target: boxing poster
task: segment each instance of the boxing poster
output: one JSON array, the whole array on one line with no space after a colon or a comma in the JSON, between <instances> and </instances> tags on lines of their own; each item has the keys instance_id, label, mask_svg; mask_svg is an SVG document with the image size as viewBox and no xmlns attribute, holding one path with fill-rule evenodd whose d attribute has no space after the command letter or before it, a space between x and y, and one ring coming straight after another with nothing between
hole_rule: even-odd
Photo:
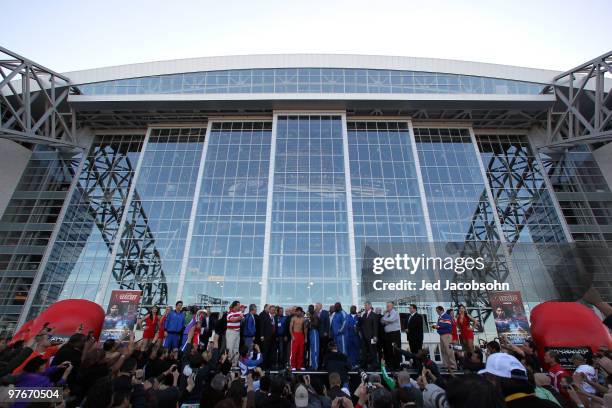
<instances>
[{"instance_id":1,"label":"boxing poster","mask_svg":"<svg viewBox=\"0 0 612 408\"><path fill-rule=\"evenodd\" d=\"M133 329L136 323L141 296L141 291L135 290L113 290L110 299L106 315L105 314L102 330L100 337L102 341L109 339L121 340L126 338Z\"/></svg>"},{"instance_id":2,"label":"boxing poster","mask_svg":"<svg viewBox=\"0 0 612 408\"><path fill-rule=\"evenodd\" d=\"M492 308L497 331L500 338L505 337L509 343L520 345L524 343L525 339L530 336L529 322L525 312L520 292L518 291L502 291L500 292L492 292L489 296L490 303Z\"/></svg>"}]
</instances>

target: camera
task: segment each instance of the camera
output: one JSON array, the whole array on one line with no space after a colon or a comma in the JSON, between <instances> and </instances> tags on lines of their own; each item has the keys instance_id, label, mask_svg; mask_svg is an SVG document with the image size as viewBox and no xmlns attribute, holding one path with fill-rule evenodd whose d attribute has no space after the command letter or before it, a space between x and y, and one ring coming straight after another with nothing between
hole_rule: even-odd
<instances>
[{"instance_id":1,"label":"camera","mask_svg":"<svg viewBox=\"0 0 612 408\"><path fill-rule=\"evenodd\" d=\"M374 389L374 387L370 381L369 383L369 377L367 373L367 372L362 369L360 369L359 372L360 377L363 384L365 384L367 391L370 392Z\"/></svg>"}]
</instances>

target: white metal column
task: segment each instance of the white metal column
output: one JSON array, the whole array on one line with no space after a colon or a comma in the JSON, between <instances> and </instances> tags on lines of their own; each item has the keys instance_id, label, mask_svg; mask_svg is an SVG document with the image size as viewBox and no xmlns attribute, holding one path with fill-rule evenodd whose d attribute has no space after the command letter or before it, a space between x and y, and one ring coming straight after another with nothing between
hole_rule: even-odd
<instances>
[{"instance_id":1,"label":"white metal column","mask_svg":"<svg viewBox=\"0 0 612 408\"><path fill-rule=\"evenodd\" d=\"M142 147L129 189L127 198L123 206L123 211L119 226L115 236L111 253L109 256L105 271L101 278L99 290L94 301L102 306L106 292L109 285L115 261L122 237L128 215L130 212L130 208L144 157L150 136L151 128L148 128L145 137Z\"/></svg>"},{"instance_id":2,"label":"white metal column","mask_svg":"<svg viewBox=\"0 0 612 408\"><path fill-rule=\"evenodd\" d=\"M434 241L430 217L424 185L421 168L414 131L413 125L411 120L408 120L409 134L410 140L409 140L413 154L413 158L415 166L418 185L421 203L425 224L428 241L432 243Z\"/></svg>"},{"instance_id":3,"label":"white metal column","mask_svg":"<svg viewBox=\"0 0 612 408\"><path fill-rule=\"evenodd\" d=\"M213 120L207 123L204 143L200 159L198 171L190 215L184 250L175 300L177 301L182 299L185 279L187 271L192 238L195 224L199 199L204 172L205 164L205 159L207 154Z\"/></svg>"},{"instance_id":4,"label":"white metal column","mask_svg":"<svg viewBox=\"0 0 612 408\"><path fill-rule=\"evenodd\" d=\"M354 218L352 202L352 188L349 157L348 135L346 113L341 113L342 127L343 152L344 160L345 183L347 208L347 222L349 245L349 261L351 277L351 299L353 305L359 305L359 296L358 289L359 283L357 277L357 268L355 243L354 224Z\"/></svg>"},{"instance_id":5,"label":"white metal column","mask_svg":"<svg viewBox=\"0 0 612 408\"><path fill-rule=\"evenodd\" d=\"M267 303L270 254L270 245L272 229L273 192L274 188L274 180L277 132L278 113L274 113L272 123L271 138L269 166L267 200L266 203L266 214L264 238L263 256L260 297L259 307L263 310L263 305Z\"/></svg>"}]
</instances>

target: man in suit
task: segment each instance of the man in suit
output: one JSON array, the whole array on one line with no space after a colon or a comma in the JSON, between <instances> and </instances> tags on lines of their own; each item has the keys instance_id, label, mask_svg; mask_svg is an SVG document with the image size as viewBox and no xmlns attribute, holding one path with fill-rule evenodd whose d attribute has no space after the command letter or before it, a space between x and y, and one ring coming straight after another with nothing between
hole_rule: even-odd
<instances>
[{"instance_id":1,"label":"man in suit","mask_svg":"<svg viewBox=\"0 0 612 408\"><path fill-rule=\"evenodd\" d=\"M374 311L370 302L365 302L365 309L362 314L360 320L360 327L363 341L364 355L363 360L366 368L372 370L377 370L378 362L377 344L378 340L379 324L379 317Z\"/></svg>"},{"instance_id":2,"label":"man in suit","mask_svg":"<svg viewBox=\"0 0 612 408\"><path fill-rule=\"evenodd\" d=\"M407 320L406 327L407 337L411 353L417 353L422 349L423 343L423 317L417 312L417 308L416 304L411 304L409 307L409 311L410 313Z\"/></svg>"},{"instance_id":3,"label":"man in suit","mask_svg":"<svg viewBox=\"0 0 612 408\"><path fill-rule=\"evenodd\" d=\"M323 357L327 354L328 348L330 325L330 316L328 311L323 309L321 303L316 303L315 308L315 312L319 318L319 342L320 340L319 366L322 366L323 361Z\"/></svg>"},{"instance_id":4,"label":"man in suit","mask_svg":"<svg viewBox=\"0 0 612 408\"><path fill-rule=\"evenodd\" d=\"M264 360L262 366L265 369L271 369L273 362L275 353L276 335L275 336L276 328L274 316L275 314L275 307L272 305L266 305L266 307L259 316L260 329L259 333L260 337L260 343L262 347L262 352Z\"/></svg>"},{"instance_id":5,"label":"man in suit","mask_svg":"<svg viewBox=\"0 0 612 408\"><path fill-rule=\"evenodd\" d=\"M212 315L211 314L210 308L206 308L202 318L201 325L200 339L200 343L207 347L209 341L212 341L212 336L214 328L216 321L216 314Z\"/></svg>"}]
</instances>

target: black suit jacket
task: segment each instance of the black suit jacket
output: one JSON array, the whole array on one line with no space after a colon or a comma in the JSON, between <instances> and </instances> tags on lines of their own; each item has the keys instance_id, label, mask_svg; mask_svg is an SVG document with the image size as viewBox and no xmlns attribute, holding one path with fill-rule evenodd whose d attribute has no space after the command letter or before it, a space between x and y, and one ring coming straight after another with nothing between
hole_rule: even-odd
<instances>
[{"instance_id":1,"label":"black suit jacket","mask_svg":"<svg viewBox=\"0 0 612 408\"><path fill-rule=\"evenodd\" d=\"M423 339L423 317L419 313L415 313L407 322L408 338L419 339Z\"/></svg>"},{"instance_id":2,"label":"black suit jacket","mask_svg":"<svg viewBox=\"0 0 612 408\"><path fill-rule=\"evenodd\" d=\"M372 309L368 316L365 311L360 320L361 324L361 331L364 339L368 341L375 337L378 337L379 321L379 317Z\"/></svg>"},{"instance_id":3,"label":"black suit jacket","mask_svg":"<svg viewBox=\"0 0 612 408\"><path fill-rule=\"evenodd\" d=\"M260 327L259 333L260 337L264 337L264 340L274 340L275 336L274 337L275 329L275 323L274 321L267 312L262 312L259 316L259 329Z\"/></svg>"}]
</instances>

